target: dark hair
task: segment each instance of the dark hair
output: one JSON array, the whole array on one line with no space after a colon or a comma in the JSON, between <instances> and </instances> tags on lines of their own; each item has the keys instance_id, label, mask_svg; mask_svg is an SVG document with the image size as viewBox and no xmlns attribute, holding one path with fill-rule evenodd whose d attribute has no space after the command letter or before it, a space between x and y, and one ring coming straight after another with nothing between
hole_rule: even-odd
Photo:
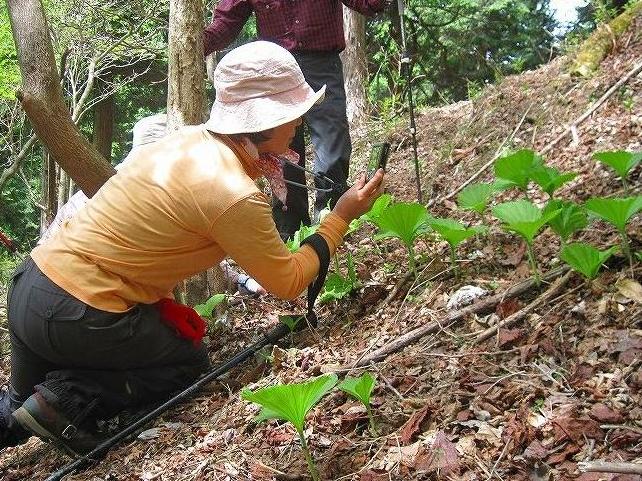
<instances>
[{"instance_id":1,"label":"dark hair","mask_svg":"<svg viewBox=\"0 0 642 481\"><path fill-rule=\"evenodd\" d=\"M270 140L271 138L272 128L264 131L249 133L229 134L228 136L234 141L238 142L245 138L249 139L252 143L256 145L263 142Z\"/></svg>"}]
</instances>

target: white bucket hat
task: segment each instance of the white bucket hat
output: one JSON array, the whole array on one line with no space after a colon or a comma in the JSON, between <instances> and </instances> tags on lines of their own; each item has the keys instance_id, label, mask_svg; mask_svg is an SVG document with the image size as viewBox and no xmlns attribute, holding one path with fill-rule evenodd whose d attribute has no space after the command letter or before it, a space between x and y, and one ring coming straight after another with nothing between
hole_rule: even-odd
<instances>
[{"instance_id":1,"label":"white bucket hat","mask_svg":"<svg viewBox=\"0 0 642 481\"><path fill-rule=\"evenodd\" d=\"M212 107L209 120L205 124L207 129L213 132L223 134L252 133L270 129L299 118L324 97L325 85L316 93L306 82L300 68L292 54L275 43L264 41L256 41L237 47L224 56L216 68L214 75L216 98Z\"/></svg>"}]
</instances>

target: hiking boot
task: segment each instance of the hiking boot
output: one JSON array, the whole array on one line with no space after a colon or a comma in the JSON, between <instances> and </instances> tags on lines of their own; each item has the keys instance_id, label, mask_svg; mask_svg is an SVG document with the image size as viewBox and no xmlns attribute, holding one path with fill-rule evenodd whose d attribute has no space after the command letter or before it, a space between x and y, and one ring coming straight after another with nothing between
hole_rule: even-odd
<instances>
[{"instance_id":1,"label":"hiking boot","mask_svg":"<svg viewBox=\"0 0 642 481\"><path fill-rule=\"evenodd\" d=\"M8 392L5 390L0 391L0 451L7 447L12 447L23 443L32 435L22 427L11 415L11 404Z\"/></svg>"},{"instance_id":2,"label":"hiking boot","mask_svg":"<svg viewBox=\"0 0 642 481\"><path fill-rule=\"evenodd\" d=\"M70 422L66 416L48 403L41 394L37 392L28 398L19 409L13 412L12 416L19 422L21 426L43 439L51 442L73 456L78 457L88 453L94 449L101 440L94 434L80 427L80 423L84 417L82 413L76 417L74 422ZM85 411L89 411L91 407Z\"/></svg>"}]
</instances>

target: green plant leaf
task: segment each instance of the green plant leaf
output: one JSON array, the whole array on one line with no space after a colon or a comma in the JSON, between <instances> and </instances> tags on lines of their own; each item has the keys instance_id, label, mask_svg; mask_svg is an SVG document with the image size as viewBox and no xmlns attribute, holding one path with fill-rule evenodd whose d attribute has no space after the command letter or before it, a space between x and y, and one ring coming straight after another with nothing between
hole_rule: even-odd
<instances>
[{"instance_id":1,"label":"green plant leaf","mask_svg":"<svg viewBox=\"0 0 642 481\"><path fill-rule=\"evenodd\" d=\"M338 380L336 374L330 373L302 383L294 383L271 386L252 391L244 389L241 395L243 399L261 405L262 409L256 421L271 419L281 419L292 423L299 433L304 431L305 417L311 408L326 394L333 389Z\"/></svg>"},{"instance_id":2,"label":"green plant leaf","mask_svg":"<svg viewBox=\"0 0 642 481\"><path fill-rule=\"evenodd\" d=\"M488 203L496 192L498 191L497 186L493 183L473 183L464 188L459 194L457 198L457 203L460 208L464 210L471 210L476 212L482 214L486 208Z\"/></svg>"},{"instance_id":3,"label":"green plant leaf","mask_svg":"<svg viewBox=\"0 0 642 481\"><path fill-rule=\"evenodd\" d=\"M325 303L334 300L340 299L346 296L359 287L360 283L356 273L354 262L351 254L347 253L347 265L348 273L346 277L344 277L340 274L335 272L330 273L327 278L322 291L319 297L319 303Z\"/></svg>"},{"instance_id":4,"label":"green plant leaf","mask_svg":"<svg viewBox=\"0 0 642 481\"><path fill-rule=\"evenodd\" d=\"M423 205L416 203L393 203L383 210L373 222L379 227L379 231L375 237L377 239L392 237L400 238L407 247L412 246L415 240L418 236L427 232L427 223L429 216L427 209Z\"/></svg>"},{"instance_id":5,"label":"green plant leaf","mask_svg":"<svg viewBox=\"0 0 642 481\"><path fill-rule=\"evenodd\" d=\"M637 251L639 252L635 252L635 257L640 261L642 261L642 251Z\"/></svg>"},{"instance_id":6,"label":"green plant leaf","mask_svg":"<svg viewBox=\"0 0 642 481\"><path fill-rule=\"evenodd\" d=\"M337 387L339 389L347 393L363 403L368 409L370 406L370 402L371 394L374 389L376 383L376 379L370 373L366 372L357 378L347 376Z\"/></svg>"},{"instance_id":7,"label":"green plant leaf","mask_svg":"<svg viewBox=\"0 0 642 481\"><path fill-rule=\"evenodd\" d=\"M613 254L617 249L616 245L604 251L600 251L592 246L587 244L578 242L569 244L564 246L559 257L576 271L579 272L589 279L594 279L597 275L601 267Z\"/></svg>"},{"instance_id":8,"label":"green plant leaf","mask_svg":"<svg viewBox=\"0 0 642 481\"><path fill-rule=\"evenodd\" d=\"M430 218L428 221L428 225L443 238L447 241L452 248L456 248L461 242L486 230L485 226L475 226L468 228L456 220L448 218Z\"/></svg>"},{"instance_id":9,"label":"green plant leaf","mask_svg":"<svg viewBox=\"0 0 642 481\"><path fill-rule=\"evenodd\" d=\"M532 170L531 175L531 179L540 186L542 190L552 197L554 192L566 183L574 179L577 175L577 173L560 173L557 169L543 165L542 165Z\"/></svg>"},{"instance_id":10,"label":"green plant leaf","mask_svg":"<svg viewBox=\"0 0 642 481\"><path fill-rule=\"evenodd\" d=\"M507 156L502 157L495 161L494 168L495 176L514 185L524 191L526 190L532 174L533 170L541 166L543 162L541 157L533 151L529 149L523 149Z\"/></svg>"},{"instance_id":11,"label":"green plant leaf","mask_svg":"<svg viewBox=\"0 0 642 481\"><path fill-rule=\"evenodd\" d=\"M306 318L303 316L279 315L278 318L280 322L284 324L289 328L290 332L294 331L299 322Z\"/></svg>"},{"instance_id":12,"label":"green plant leaf","mask_svg":"<svg viewBox=\"0 0 642 481\"><path fill-rule=\"evenodd\" d=\"M633 196L635 197L617 198L592 198L587 201L585 206L588 211L596 216L605 220L615 226L620 232L624 232L627 223L631 217L642 210L642 196Z\"/></svg>"},{"instance_id":13,"label":"green plant leaf","mask_svg":"<svg viewBox=\"0 0 642 481\"><path fill-rule=\"evenodd\" d=\"M588 225L588 221L586 213L581 207L571 202L553 199L547 203L543 210L543 215L559 210L560 214L549 220L548 223L552 230L558 234L565 243L571 235L577 231L582 229Z\"/></svg>"},{"instance_id":14,"label":"green plant leaf","mask_svg":"<svg viewBox=\"0 0 642 481\"><path fill-rule=\"evenodd\" d=\"M359 229L363 223L367 221L372 222L385 210L392 201L392 194L384 193L374 201L373 205L369 211L358 218L353 220L349 225L348 230L346 235L351 233Z\"/></svg>"},{"instance_id":15,"label":"green plant leaf","mask_svg":"<svg viewBox=\"0 0 642 481\"><path fill-rule=\"evenodd\" d=\"M623 151L606 151L602 152L597 152L593 154L593 158L609 166L616 171L619 176L624 179L627 177L629 172L642 161L642 152L638 153Z\"/></svg>"},{"instance_id":16,"label":"green plant leaf","mask_svg":"<svg viewBox=\"0 0 642 481\"><path fill-rule=\"evenodd\" d=\"M310 226L306 226L302 223L300 227L295 233L292 238L288 239L285 244L290 252L294 252L298 251L301 246L301 242L306 238L315 233L319 226L318 224Z\"/></svg>"},{"instance_id":17,"label":"green plant leaf","mask_svg":"<svg viewBox=\"0 0 642 481\"><path fill-rule=\"evenodd\" d=\"M218 293L214 295L208 299L205 303L194 306L194 310L202 317L212 317L213 310L220 304L226 300L227 295Z\"/></svg>"},{"instance_id":18,"label":"green plant leaf","mask_svg":"<svg viewBox=\"0 0 642 481\"><path fill-rule=\"evenodd\" d=\"M548 222L559 214L560 210L551 211L546 213L527 200L520 200L499 204L493 208L493 215L504 223L504 228L515 232L525 238L528 243L532 244L534 238L542 227Z\"/></svg>"}]
</instances>

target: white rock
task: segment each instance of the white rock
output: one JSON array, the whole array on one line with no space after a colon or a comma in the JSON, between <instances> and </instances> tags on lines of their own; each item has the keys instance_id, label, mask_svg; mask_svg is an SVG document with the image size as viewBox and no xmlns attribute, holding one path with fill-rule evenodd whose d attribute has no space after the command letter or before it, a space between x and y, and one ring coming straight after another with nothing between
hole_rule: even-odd
<instances>
[{"instance_id":1,"label":"white rock","mask_svg":"<svg viewBox=\"0 0 642 481\"><path fill-rule=\"evenodd\" d=\"M477 286L467 285L457 290L449 299L447 303L447 309L452 310L458 309L473 302L479 298L487 295L488 291Z\"/></svg>"}]
</instances>

